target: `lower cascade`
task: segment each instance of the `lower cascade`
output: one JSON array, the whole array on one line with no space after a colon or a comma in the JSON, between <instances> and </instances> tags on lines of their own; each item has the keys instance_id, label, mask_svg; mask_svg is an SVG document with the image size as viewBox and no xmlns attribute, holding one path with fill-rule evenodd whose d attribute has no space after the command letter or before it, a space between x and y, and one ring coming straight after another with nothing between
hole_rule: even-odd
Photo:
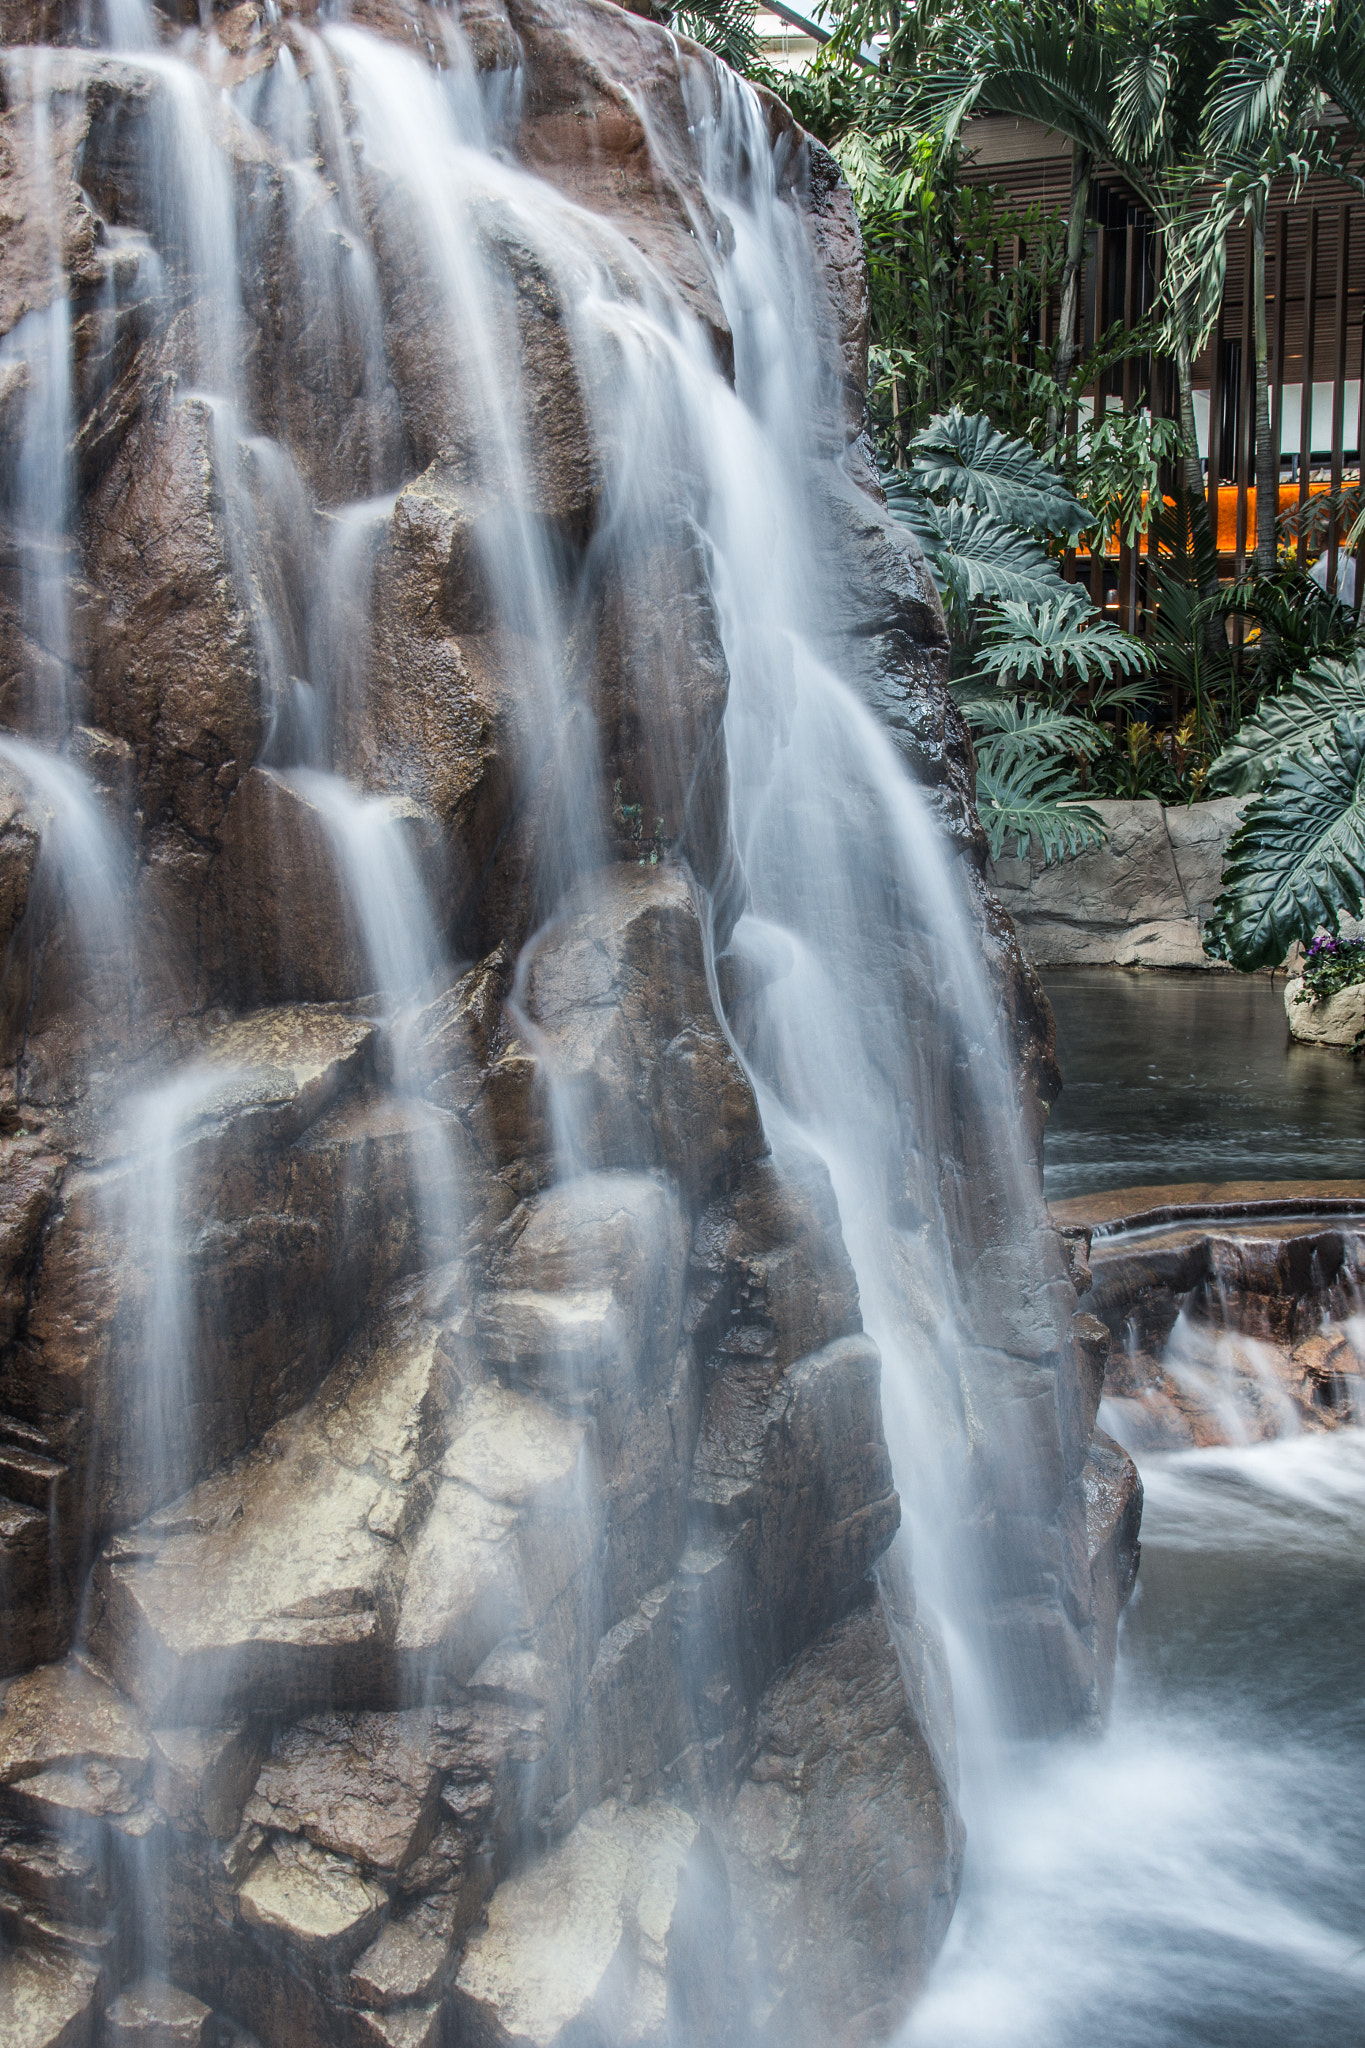
<instances>
[{"instance_id":1,"label":"lower cascade","mask_svg":"<svg viewBox=\"0 0 1365 2048\"><path fill-rule=\"evenodd\" d=\"M782 107L686 40L605 0L256 0L198 13L144 0L9 0L0 55L0 1341L0 2037L17 2048L256 2041L264 2048L862 2048L897 2034L950 1927L963 1867L960 1773L997 1741L1101 1726L1136 1561L1142 1490L1128 1455L1097 1425L1112 1332L1079 1304L1086 1248L1050 1224L1037 1155L1057 1076L1048 1003L991 893L939 600L913 539L887 514L863 431L868 297L857 218L834 161Z\"/></svg>"}]
</instances>

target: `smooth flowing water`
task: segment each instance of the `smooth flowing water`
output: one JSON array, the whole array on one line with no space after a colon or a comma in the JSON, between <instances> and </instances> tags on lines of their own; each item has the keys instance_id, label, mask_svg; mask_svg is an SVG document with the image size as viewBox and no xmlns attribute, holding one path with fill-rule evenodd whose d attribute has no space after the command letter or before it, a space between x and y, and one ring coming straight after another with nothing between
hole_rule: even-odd
<instances>
[{"instance_id":1,"label":"smooth flowing water","mask_svg":"<svg viewBox=\"0 0 1365 2048\"><path fill-rule=\"evenodd\" d=\"M1365 1685L1365 1432L1343 1431L1251 1446L1163 1455L1142 1463L1146 1494L1139 1589L1124 1624L1113 1722L1098 1743L1019 1747L970 1784L972 1845L963 1899L941 1963L904 2037L905 2048L1243 2048L1359 2048L1365 2004Z\"/></svg>"},{"instance_id":2,"label":"smooth flowing water","mask_svg":"<svg viewBox=\"0 0 1365 2048\"><path fill-rule=\"evenodd\" d=\"M1145 1492L1139 1586L1124 1620L1112 1722L1098 1742L1015 1746L975 1760L965 1773L970 1849L963 1901L939 1965L904 2037L904 2048L1247 2048L1354 2048L1365 2036L1365 1681L1365 1432L1301 1435L1282 1395L1273 1406L1281 1437L1245 1444L1246 1415L1229 1393L1223 1404L1230 1447L1138 1456ZM1360 1173L1365 1101L1352 1063L1288 1044L1281 987L1265 980L1093 971L1049 976L1065 1090L1044 1143L1048 1189L1059 1196L1142 1182ZM1255 1340L1176 1326L1166 1362L1217 1393L1225 1346L1254 1355ZM1123 1416L1107 1403L1100 1422L1123 1434Z\"/></svg>"}]
</instances>

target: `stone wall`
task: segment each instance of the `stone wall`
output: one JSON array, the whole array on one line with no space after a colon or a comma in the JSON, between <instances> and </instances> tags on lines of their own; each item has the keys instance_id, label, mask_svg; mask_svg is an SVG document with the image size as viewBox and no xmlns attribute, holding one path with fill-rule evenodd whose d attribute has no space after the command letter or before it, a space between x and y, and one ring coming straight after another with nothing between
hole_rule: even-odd
<instances>
[{"instance_id":1,"label":"stone wall","mask_svg":"<svg viewBox=\"0 0 1365 2048\"><path fill-rule=\"evenodd\" d=\"M1046 868L1035 842L1026 859L1003 858L988 868L990 882L1015 923L1024 948L1036 967L1098 965L1220 969L1203 951L1201 932L1220 887L1223 856L1247 799L1225 798L1189 806L1168 807L1155 800L1098 800L1094 805L1110 831L1105 846Z\"/></svg>"}]
</instances>

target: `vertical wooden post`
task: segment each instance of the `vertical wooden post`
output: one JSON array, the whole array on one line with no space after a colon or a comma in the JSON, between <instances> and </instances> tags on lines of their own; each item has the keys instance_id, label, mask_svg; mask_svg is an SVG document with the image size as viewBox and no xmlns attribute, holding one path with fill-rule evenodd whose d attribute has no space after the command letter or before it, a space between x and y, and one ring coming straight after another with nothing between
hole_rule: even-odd
<instances>
[{"instance_id":1,"label":"vertical wooden post","mask_svg":"<svg viewBox=\"0 0 1365 2048\"><path fill-rule=\"evenodd\" d=\"M1224 390L1224 312L1221 303L1211 341L1212 363L1210 378L1207 491L1210 521L1216 552L1219 547L1219 499L1222 465L1222 421Z\"/></svg>"},{"instance_id":2,"label":"vertical wooden post","mask_svg":"<svg viewBox=\"0 0 1365 2048\"><path fill-rule=\"evenodd\" d=\"M1254 468L1254 406L1251 395L1254 389L1254 232L1248 225L1244 249L1242 315L1234 464L1237 493L1236 545L1236 575L1240 581L1246 569L1248 526L1248 491ZM1240 621L1234 623L1235 638L1240 643Z\"/></svg>"},{"instance_id":3,"label":"vertical wooden post","mask_svg":"<svg viewBox=\"0 0 1365 2048\"><path fill-rule=\"evenodd\" d=\"M1316 342L1316 305L1319 232L1319 214L1315 206L1310 211L1309 229L1306 250L1303 319L1303 360L1301 390L1300 455L1298 500L1299 516L1297 559L1300 570L1306 566L1307 550L1307 513L1312 452L1312 429L1314 366Z\"/></svg>"},{"instance_id":4,"label":"vertical wooden post","mask_svg":"<svg viewBox=\"0 0 1365 2048\"><path fill-rule=\"evenodd\" d=\"M1275 510L1277 522L1279 513L1279 481L1282 458L1284 364L1286 341L1288 253L1288 212L1282 207L1278 217L1275 248L1275 312L1273 348L1271 427L1272 444L1275 454L1276 502Z\"/></svg>"},{"instance_id":5,"label":"vertical wooden post","mask_svg":"<svg viewBox=\"0 0 1365 2048\"><path fill-rule=\"evenodd\" d=\"M1360 379L1357 426L1358 516L1365 513L1365 312L1363 312L1361 326ZM1353 595L1353 608L1358 619L1361 611L1362 595L1365 595L1365 530L1357 544L1355 559L1355 585Z\"/></svg>"},{"instance_id":6,"label":"vertical wooden post","mask_svg":"<svg viewBox=\"0 0 1365 2048\"><path fill-rule=\"evenodd\" d=\"M1137 252L1139 237L1136 210L1130 206L1127 211L1125 234L1124 290L1122 318L1125 335L1130 335L1137 319ZM1119 556L1118 607L1121 622L1132 632L1136 626L1136 581L1134 563L1134 550L1121 535ZM1122 402L1125 416L1132 412L1135 400L1137 365L1131 356L1124 360L1122 375Z\"/></svg>"},{"instance_id":7,"label":"vertical wooden post","mask_svg":"<svg viewBox=\"0 0 1365 2048\"><path fill-rule=\"evenodd\" d=\"M1344 204L1339 209L1334 330L1331 484L1333 501L1339 497L1342 482L1347 331L1347 301L1350 224L1350 207ZM1327 590L1334 594L1336 589L1339 545L1338 520L1334 510L1329 526Z\"/></svg>"},{"instance_id":8,"label":"vertical wooden post","mask_svg":"<svg viewBox=\"0 0 1365 2048\"><path fill-rule=\"evenodd\" d=\"M1108 229L1101 221L1096 225L1094 315L1096 345L1109 322L1108 293ZM1097 540L1092 539L1090 584L1092 603L1103 609L1107 538L1106 534ZM1092 420L1097 426L1106 410L1105 377L1101 376L1096 379L1093 399Z\"/></svg>"}]
</instances>

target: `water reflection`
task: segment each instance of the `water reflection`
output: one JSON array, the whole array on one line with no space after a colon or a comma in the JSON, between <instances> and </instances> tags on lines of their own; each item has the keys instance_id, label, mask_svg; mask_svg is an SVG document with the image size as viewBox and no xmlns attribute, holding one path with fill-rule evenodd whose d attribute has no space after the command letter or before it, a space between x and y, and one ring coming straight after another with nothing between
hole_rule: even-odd
<instances>
[{"instance_id":1,"label":"water reflection","mask_svg":"<svg viewBox=\"0 0 1365 2048\"><path fill-rule=\"evenodd\" d=\"M1291 1178L1365 1177L1365 1064L1336 1051L1290 1044L1283 1006L1283 978L1092 969L1049 974L1044 982L1055 1013L1064 1092L1049 1121L1045 1144L1045 1188L1051 1200L1114 1187L1173 1181Z\"/></svg>"}]
</instances>

